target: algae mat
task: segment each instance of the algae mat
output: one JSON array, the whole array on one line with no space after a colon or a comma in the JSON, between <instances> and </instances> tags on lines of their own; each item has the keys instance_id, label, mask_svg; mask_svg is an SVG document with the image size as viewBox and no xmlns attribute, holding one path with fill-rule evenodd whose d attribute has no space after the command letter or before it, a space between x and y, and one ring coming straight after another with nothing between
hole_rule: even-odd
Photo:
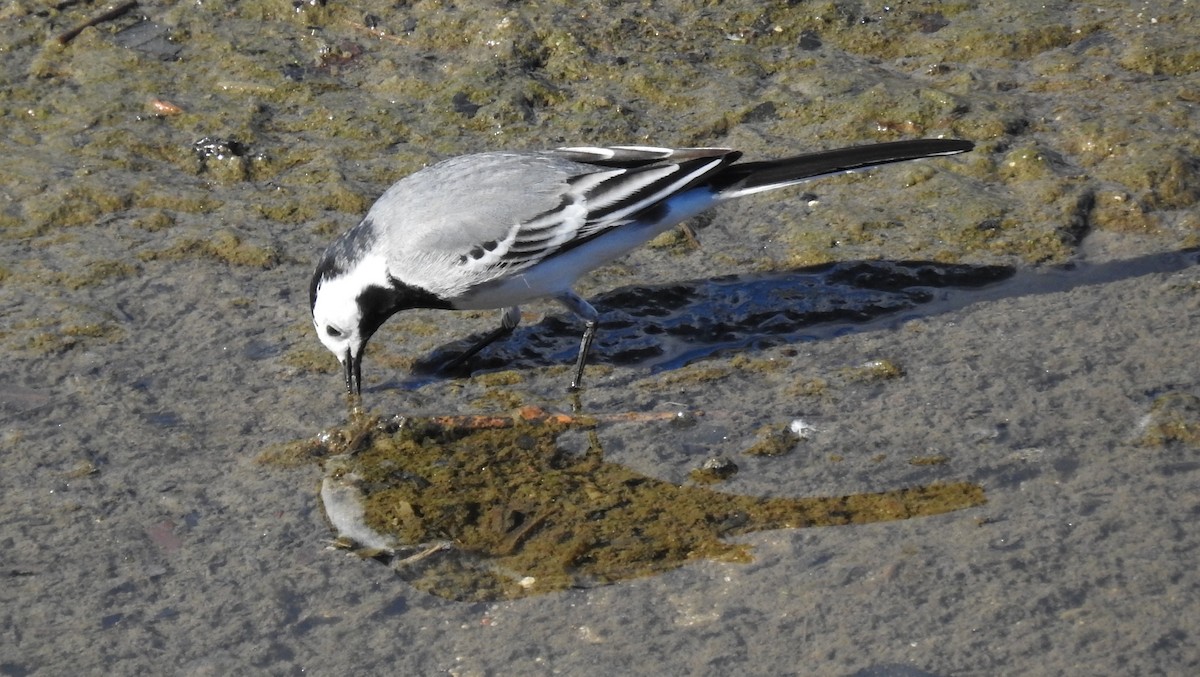
<instances>
[{"instance_id":1,"label":"algae mat","mask_svg":"<svg viewBox=\"0 0 1200 677\"><path fill-rule=\"evenodd\" d=\"M969 483L944 483L873 493L811 498L766 498L719 492L700 485L680 485L643 475L604 459L597 436L590 434L603 418L554 414L528 407L509 417L466 416L381 418L356 415L348 426L270 452L266 460L321 459L325 472L321 496L340 546L392 565L402 577L420 590L450 599L480 601L516 598L574 587L600 585L671 570L695 560L750 561L749 547L722 539L763 530L872 523L939 514L984 504L983 487ZM585 431L586 449L571 450L558 442L566 430Z\"/></svg>"}]
</instances>

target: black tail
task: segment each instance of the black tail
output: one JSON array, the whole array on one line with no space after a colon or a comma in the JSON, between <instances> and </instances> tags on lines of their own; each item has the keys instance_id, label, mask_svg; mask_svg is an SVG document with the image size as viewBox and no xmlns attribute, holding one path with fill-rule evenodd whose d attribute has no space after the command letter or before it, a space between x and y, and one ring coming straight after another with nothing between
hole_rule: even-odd
<instances>
[{"instance_id":1,"label":"black tail","mask_svg":"<svg viewBox=\"0 0 1200 677\"><path fill-rule=\"evenodd\" d=\"M732 164L715 175L708 183L723 197L734 197L791 185L815 177L881 165L933 156L950 155L972 150L973 142L950 139L921 139L851 147L773 160Z\"/></svg>"}]
</instances>

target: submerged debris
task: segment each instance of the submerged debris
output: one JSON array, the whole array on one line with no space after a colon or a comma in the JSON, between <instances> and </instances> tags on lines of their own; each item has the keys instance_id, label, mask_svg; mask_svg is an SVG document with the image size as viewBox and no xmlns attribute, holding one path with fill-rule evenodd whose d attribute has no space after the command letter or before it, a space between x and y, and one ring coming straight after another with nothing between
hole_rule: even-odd
<instances>
[{"instance_id":1,"label":"submerged debris","mask_svg":"<svg viewBox=\"0 0 1200 677\"><path fill-rule=\"evenodd\" d=\"M1155 398L1151 405L1149 413L1139 423L1141 434L1138 441L1143 447L1163 447L1176 443L1193 446L1200 446L1200 397L1187 392L1169 391Z\"/></svg>"},{"instance_id":2,"label":"submerged debris","mask_svg":"<svg viewBox=\"0 0 1200 677\"><path fill-rule=\"evenodd\" d=\"M875 522L938 514L985 503L982 487L968 483L942 484L869 494L816 498L766 498L728 494L697 486L682 486L636 473L618 464L605 462L593 430L603 417L572 416L528 408L511 417L463 416L379 419L360 415L344 430L330 431L275 458L324 458L322 498L340 546L391 563L405 580L428 593L459 600L509 599L573 587L602 584L667 571L699 558L743 562L750 560L749 547L722 539L761 530ZM571 452L558 445L559 436L571 428L589 431L588 449ZM672 419L641 414L613 418Z\"/></svg>"},{"instance_id":3,"label":"submerged debris","mask_svg":"<svg viewBox=\"0 0 1200 677\"><path fill-rule=\"evenodd\" d=\"M136 0L127 0L117 4L102 12L88 19L82 23L58 35L57 40L59 44L66 45L86 29L120 17L139 5Z\"/></svg>"},{"instance_id":4,"label":"submerged debris","mask_svg":"<svg viewBox=\"0 0 1200 677\"><path fill-rule=\"evenodd\" d=\"M812 428L798 419L786 425L771 425L765 426L759 430L755 442L742 453L753 456L781 456L789 453L795 448L797 444L809 434ZM805 432L805 437L801 436L800 431Z\"/></svg>"},{"instance_id":5,"label":"submerged debris","mask_svg":"<svg viewBox=\"0 0 1200 677\"><path fill-rule=\"evenodd\" d=\"M711 457L704 462L701 467L693 470L689 475L692 481L702 485L713 484L730 478L738 472L738 467L734 461L725 457Z\"/></svg>"}]
</instances>

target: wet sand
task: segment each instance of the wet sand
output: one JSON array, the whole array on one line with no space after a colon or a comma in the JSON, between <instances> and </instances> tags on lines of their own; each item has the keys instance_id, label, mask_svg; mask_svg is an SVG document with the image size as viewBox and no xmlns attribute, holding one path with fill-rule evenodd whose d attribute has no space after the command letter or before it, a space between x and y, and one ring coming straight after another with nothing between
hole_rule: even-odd
<instances>
[{"instance_id":1,"label":"wet sand","mask_svg":"<svg viewBox=\"0 0 1200 677\"><path fill-rule=\"evenodd\" d=\"M147 2L60 45L55 38L107 7L84 2L55 11L21 0L0 11L6 89L0 215L0 417L1 673L366 674L1029 674L1192 674L1200 661L1197 559L1200 279L1195 252L1200 194L1195 13L1187 3L1028 5L946 11L883 5L724 5L699 11L669 4L588 11L383 3ZM935 288L932 301L859 323L846 320L725 350L683 366L600 359L580 399L586 413L700 410L712 413L687 430L638 423L599 428L606 461L677 483L710 456L731 456L741 469L719 489L746 496L804 497L876 492L940 481L983 484L987 505L924 519L748 534L752 563L698 562L660 575L506 602L451 602L413 589L389 568L336 549L319 503L319 467L280 468L255 461L268 446L314 435L346 418L338 368L310 334L306 285L319 250L393 180L435 158L482 149L598 142L733 145L758 158L854 143L942 134L978 142L972 154L812 183L787 195L743 199L696 223L701 246L668 238L586 278L581 293L792 270L835 261L918 261L1014 267L1014 280L978 289ZM547 345L522 332L494 355L517 357L516 378L497 381L485 353L473 378L412 378L411 367L447 344L492 327L493 314L419 312L393 319L373 341L365 365L367 406L380 413L501 413L524 403L568 411L569 322L549 303L525 309L556 338ZM744 456L760 428L801 418L816 430L788 456ZM855 380L844 375L874 359L898 365L900 377Z\"/></svg>"}]
</instances>

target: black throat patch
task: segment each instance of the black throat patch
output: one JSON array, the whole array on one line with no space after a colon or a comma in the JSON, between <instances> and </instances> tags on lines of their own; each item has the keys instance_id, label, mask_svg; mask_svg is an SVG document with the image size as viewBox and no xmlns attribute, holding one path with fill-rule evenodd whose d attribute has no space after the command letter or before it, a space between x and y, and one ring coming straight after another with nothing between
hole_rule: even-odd
<instances>
[{"instance_id":1,"label":"black throat patch","mask_svg":"<svg viewBox=\"0 0 1200 677\"><path fill-rule=\"evenodd\" d=\"M391 316L400 311L418 308L443 309L452 309L451 305L430 292L420 288L407 285L392 278L390 288L372 285L364 289L356 299L360 313L360 332L364 342Z\"/></svg>"}]
</instances>

